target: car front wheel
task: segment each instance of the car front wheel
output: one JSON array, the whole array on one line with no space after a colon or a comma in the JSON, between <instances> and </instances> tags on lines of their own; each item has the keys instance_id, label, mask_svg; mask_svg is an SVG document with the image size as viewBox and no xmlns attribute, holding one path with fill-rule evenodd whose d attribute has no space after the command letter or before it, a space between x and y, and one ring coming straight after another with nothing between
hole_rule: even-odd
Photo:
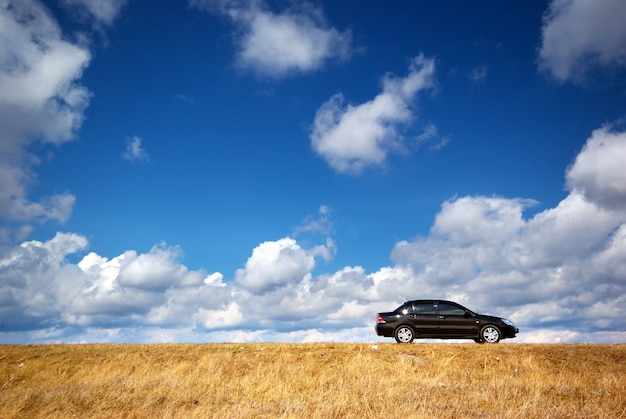
<instances>
[{"instance_id":1,"label":"car front wheel","mask_svg":"<svg viewBox=\"0 0 626 419\"><path fill-rule=\"evenodd\" d=\"M399 343L410 343L413 341L414 337L414 333L412 329L408 326L401 326L396 329L394 334L395 338L395 340Z\"/></svg>"},{"instance_id":2,"label":"car front wheel","mask_svg":"<svg viewBox=\"0 0 626 419\"><path fill-rule=\"evenodd\" d=\"M492 325L487 325L481 330L480 337L481 340L488 343L496 343L500 341L501 335L500 330L496 327Z\"/></svg>"}]
</instances>

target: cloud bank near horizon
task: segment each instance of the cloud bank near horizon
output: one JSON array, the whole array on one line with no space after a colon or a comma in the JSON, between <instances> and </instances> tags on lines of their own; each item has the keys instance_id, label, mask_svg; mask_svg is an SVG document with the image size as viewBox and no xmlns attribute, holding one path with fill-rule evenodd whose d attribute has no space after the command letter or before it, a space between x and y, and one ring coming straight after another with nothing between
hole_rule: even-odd
<instances>
[{"instance_id":1,"label":"cloud bank near horizon","mask_svg":"<svg viewBox=\"0 0 626 419\"><path fill-rule=\"evenodd\" d=\"M626 185L626 175L619 165L588 164L596 159L609 162L626 152L626 133L607 126L595 130L566 173L570 193L556 206L524 219L524 212L534 201L515 198L475 196L457 197L443 203L428 236L398 241L390 254L394 264L369 273L359 266L347 266L335 272L313 275L320 254L333 254L333 241L307 249L290 236L258 244L242 268L232 274L188 269L182 262L182 249L160 243L143 255L131 250L110 259L89 251L77 264L69 261L71 255L85 253L89 241L77 233L59 233L47 242L25 241L0 258L2 341L46 342L53 341L164 341L182 339L192 341L259 341L376 340L372 326L375 312L394 308L408 298L427 297L452 299L479 311L508 316L523 329L518 341L623 342L626 323L621 312L626 296L626 191L617 185ZM328 218L327 209L319 215Z\"/></svg>"}]
</instances>

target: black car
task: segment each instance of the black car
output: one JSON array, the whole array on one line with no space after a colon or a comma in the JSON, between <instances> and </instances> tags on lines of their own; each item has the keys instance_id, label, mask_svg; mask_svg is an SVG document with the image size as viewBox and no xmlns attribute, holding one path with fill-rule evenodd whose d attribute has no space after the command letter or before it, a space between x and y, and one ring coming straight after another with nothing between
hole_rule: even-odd
<instances>
[{"instance_id":1,"label":"black car","mask_svg":"<svg viewBox=\"0 0 626 419\"><path fill-rule=\"evenodd\" d=\"M441 300L412 300L405 303L392 312L378 313L375 329L378 336L393 337L399 343L410 343L417 338L458 339L472 339L478 343L496 343L505 338L514 338L519 331L512 322L506 319L492 316L478 314L454 302Z\"/></svg>"}]
</instances>

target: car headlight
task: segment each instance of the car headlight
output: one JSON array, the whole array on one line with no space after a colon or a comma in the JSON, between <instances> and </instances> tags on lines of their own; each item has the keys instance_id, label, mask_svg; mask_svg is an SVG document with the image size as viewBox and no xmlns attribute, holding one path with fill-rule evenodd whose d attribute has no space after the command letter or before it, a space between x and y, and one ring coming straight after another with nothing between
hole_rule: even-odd
<instances>
[{"instance_id":1,"label":"car headlight","mask_svg":"<svg viewBox=\"0 0 626 419\"><path fill-rule=\"evenodd\" d=\"M507 325L510 326L514 326L514 325L510 320L506 319L502 319L502 322Z\"/></svg>"}]
</instances>

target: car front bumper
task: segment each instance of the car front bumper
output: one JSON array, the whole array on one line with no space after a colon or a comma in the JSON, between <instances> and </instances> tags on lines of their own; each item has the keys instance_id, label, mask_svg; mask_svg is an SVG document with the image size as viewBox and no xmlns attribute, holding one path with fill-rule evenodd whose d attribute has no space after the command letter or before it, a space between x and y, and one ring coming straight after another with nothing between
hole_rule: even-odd
<instances>
[{"instance_id":1,"label":"car front bumper","mask_svg":"<svg viewBox=\"0 0 626 419\"><path fill-rule=\"evenodd\" d=\"M507 326L503 326L505 327L501 327L502 337L503 338L515 338L517 334L518 332L519 334L519 328L515 327Z\"/></svg>"}]
</instances>

